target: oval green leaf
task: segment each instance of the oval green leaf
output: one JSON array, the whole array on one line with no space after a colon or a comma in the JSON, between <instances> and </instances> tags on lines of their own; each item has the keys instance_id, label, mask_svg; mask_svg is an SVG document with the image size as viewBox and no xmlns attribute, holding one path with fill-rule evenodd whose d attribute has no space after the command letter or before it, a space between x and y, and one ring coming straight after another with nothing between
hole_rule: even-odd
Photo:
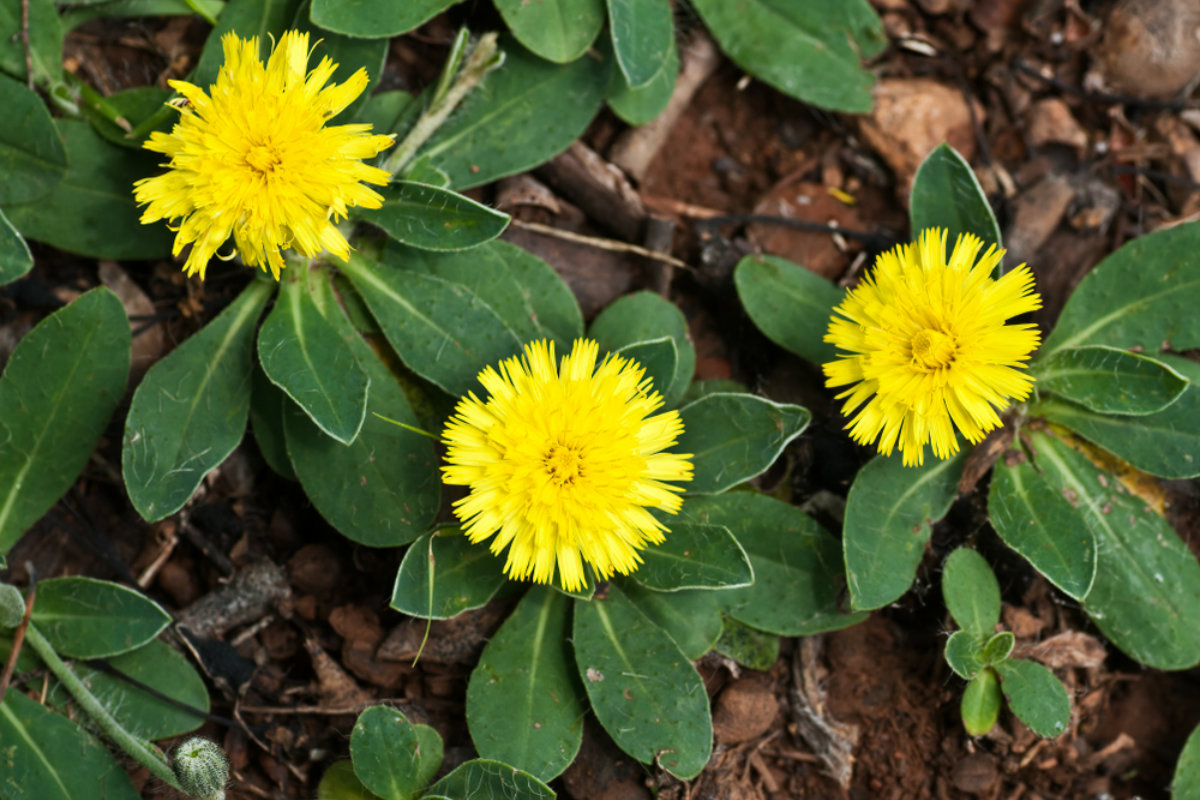
<instances>
[{"instance_id":1,"label":"oval green leaf","mask_svg":"<svg viewBox=\"0 0 1200 800\"><path fill-rule=\"evenodd\" d=\"M730 589L750 586L754 581L754 573L746 554L727 527L720 525L699 524L663 519L670 529L663 543L650 546L640 552L644 562L632 574L633 580L648 588L664 592L671 592L686 589Z\"/></svg>"},{"instance_id":2,"label":"oval green leaf","mask_svg":"<svg viewBox=\"0 0 1200 800\"><path fill-rule=\"evenodd\" d=\"M368 708L360 714L351 735L350 752L356 775L371 792L387 800L409 800L418 796L436 772L442 761L443 749L441 738L427 726L412 724L398 709L377 705Z\"/></svg>"},{"instance_id":3,"label":"oval green leaf","mask_svg":"<svg viewBox=\"0 0 1200 800\"><path fill-rule=\"evenodd\" d=\"M68 165L67 152L47 108L38 95L22 84L4 75L0 75L0 107L5 108L6 124L0 127L0 171L5 177L0 183L0 204L27 203L47 195L65 176Z\"/></svg>"},{"instance_id":4,"label":"oval green leaf","mask_svg":"<svg viewBox=\"0 0 1200 800\"><path fill-rule=\"evenodd\" d=\"M838 542L798 508L770 497L753 492L733 492L717 496L688 498L681 513L684 517L728 528L744 549L753 568L755 583L745 588L721 592L717 599L733 618L759 629L778 635L801 636L840 629L864 620L867 615L844 613L839 599L843 586Z\"/></svg>"},{"instance_id":5,"label":"oval green leaf","mask_svg":"<svg viewBox=\"0 0 1200 800\"><path fill-rule=\"evenodd\" d=\"M932 460L917 468L905 467L899 454L889 457L877 456L859 471L848 494L843 529L843 548L852 607L857 610L875 609L894 601L908 590L929 540L932 524L944 516L957 495L957 487L965 454L946 461Z\"/></svg>"},{"instance_id":6,"label":"oval green leaf","mask_svg":"<svg viewBox=\"0 0 1200 800\"><path fill-rule=\"evenodd\" d=\"M959 626L982 640L991 635L1000 617L1001 601L999 584L986 560L977 552L964 546L951 553L944 564L941 583L942 592L948 611Z\"/></svg>"},{"instance_id":7,"label":"oval green leaf","mask_svg":"<svg viewBox=\"0 0 1200 800\"><path fill-rule=\"evenodd\" d=\"M1171 786L1172 800L1200 800L1200 725L1192 731L1185 743L1176 766Z\"/></svg>"},{"instance_id":8,"label":"oval green leaf","mask_svg":"<svg viewBox=\"0 0 1200 800\"><path fill-rule=\"evenodd\" d=\"M460 0L408 0L398 3L364 3L359 0L312 0L311 21L320 28L354 37L371 38L382 38L396 36L413 30Z\"/></svg>"},{"instance_id":9,"label":"oval green leaf","mask_svg":"<svg viewBox=\"0 0 1200 800\"><path fill-rule=\"evenodd\" d=\"M1011 654L1015 646L1015 635L1008 631L1001 631L991 636L984 645L980 654L981 660L988 665L995 665L1007 659Z\"/></svg>"},{"instance_id":10,"label":"oval green leaf","mask_svg":"<svg viewBox=\"0 0 1200 800\"><path fill-rule=\"evenodd\" d=\"M77 662L69 666L114 718L127 730L143 739L154 740L174 737L197 729L206 720L199 714L188 711L151 694L114 675L94 668L82 662ZM107 660L112 668L178 702L192 707L203 713L209 711L209 697L204 681L183 655L164 642L153 640L142 647ZM59 707L66 707L73 700L61 684L54 683L49 694L50 702Z\"/></svg>"},{"instance_id":11,"label":"oval green leaf","mask_svg":"<svg viewBox=\"0 0 1200 800\"><path fill-rule=\"evenodd\" d=\"M1003 692L1013 713L1028 727L1040 736L1052 738L1064 733L1070 720L1070 700L1062 684L1049 669L1039 663L1017 659L1011 659L996 664L995 668L1000 677Z\"/></svg>"},{"instance_id":12,"label":"oval green leaf","mask_svg":"<svg viewBox=\"0 0 1200 800\"><path fill-rule=\"evenodd\" d=\"M43 320L17 344L0 379L0 554L4 553L69 489L88 460L124 392L130 366L131 330L120 300L108 288L96 288Z\"/></svg>"},{"instance_id":13,"label":"oval green leaf","mask_svg":"<svg viewBox=\"0 0 1200 800\"><path fill-rule=\"evenodd\" d=\"M866 113L872 109L871 87L875 77L860 66L860 59L877 56L887 45L887 38L880 20L866 0L747 0L735 3L724 0L693 0L693 4L723 51L744 70L787 95L820 107L853 113Z\"/></svg>"},{"instance_id":14,"label":"oval green leaf","mask_svg":"<svg viewBox=\"0 0 1200 800\"><path fill-rule=\"evenodd\" d=\"M423 162L429 162L450 176L451 185L460 191L538 166L564 150L582 134L601 106L608 76L607 66L591 58L582 58L562 67L535 57L512 40L501 42L506 55L504 65L492 72L420 151L412 172Z\"/></svg>"},{"instance_id":15,"label":"oval green leaf","mask_svg":"<svg viewBox=\"0 0 1200 800\"><path fill-rule=\"evenodd\" d=\"M643 125L653 120L665 109L673 94L680 68L680 62L674 36L669 41L667 54L662 67L650 82L637 88L630 88L620 70L613 70L606 94L606 100L611 110L626 123L633 126Z\"/></svg>"},{"instance_id":16,"label":"oval green leaf","mask_svg":"<svg viewBox=\"0 0 1200 800\"><path fill-rule=\"evenodd\" d=\"M1064 497L1061 486L1053 486L1030 463L1021 463L1011 466L999 462L994 469L988 500L988 513L994 528L1006 544L1024 557L1053 584L1074 599L1082 599L1091 588L1096 572L1096 542L1088 526L1080 524L1078 509Z\"/></svg>"},{"instance_id":17,"label":"oval green leaf","mask_svg":"<svg viewBox=\"0 0 1200 800\"><path fill-rule=\"evenodd\" d=\"M222 462L242 440L249 411L254 327L275 285L256 279L220 315L150 368L134 395L126 422L122 453L123 478L134 508L146 521L158 521L182 508L207 472Z\"/></svg>"},{"instance_id":18,"label":"oval green leaf","mask_svg":"<svg viewBox=\"0 0 1200 800\"><path fill-rule=\"evenodd\" d=\"M548 786L532 775L501 762L484 759L475 759L461 765L432 785L423 796L423 800L510 800L554 800L555 794Z\"/></svg>"},{"instance_id":19,"label":"oval green leaf","mask_svg":"<svg viewBox=\"0 0 1200 800\"><path fill-rule=\"evenodd\" d=\"M1166 365L1151 358L1106 346L1061 349L1048 358L1039 360L1035 374L1038 390L1057 394L1094 412L1127 415L1147 415L1164 409L1179 398L1188 385L1187 379Z\"/></svg>"},{"instance_id":20,"label":"oval green leaf","mask_svg":"<svg viewBox=\"0 0 1200 800\"><path fill-rule=\"evenodd\" d=\"M158 168L154 155L115 146L102 138L87 122L60 118L56 125L66 145L69 167L65 176L46 195L31 203L6 206L4 210L14 227L28 239L40 241L79 255L117 260L158 258L170 254L174 235L165 224L142 225L132 190L134 181L155 173Z\"/></svg>"},{"instance_id":21,"label":"oval green leaf","mask_svg":"<svg viewBox=\"0 0 1200 800\"><path fill-rule=\"evenodd\" d=\"M261 327L257 340L257 348L262 370L270 380L293 400L323 432L345 445L353 442L362 427L366 410L369 378L356 361L353 351L320 312L301 277L301 281L289 280L283 282L274 307Z\"/></svg>"},{"instance_id":22,"label":"oval green leaf","mask_svg":"<svg viewBox=\"0 0 1200 800\"><path fill-rule=\"evenodd\" d=\"M385 199L379 209L359 208L354 211L355 216L379 227L396 240L413 247L436 251L456 251L471 248L496 238L506 227L510 219L508 215L444 188L408 181L395 181L379 190Z\"/></svg>"},{"instance_id":23,"label":"oval green leaf","mask_svg":"<svg viewBox=\"0 0 1200 800\"><path fill-rule=\"evenodd\" d=\"M324 773L317 788L317 800L378 800L378 796L368 790L362 783L355 774L352 761L348 760L341 760L333 763Z\"/></svg>"},{"instance_id":24,"label":"oval green leaf","mask_svg":"<svg viewBox=\"0 0 1200 800\"><path fill-rule=\"evenodd\" d=\"M458 528L447 528L422 535L408 549L402 562L394 585L391 606L398 611L418 618L439 620L452 618L462 612L484 606L505 583L502 559L491 553L486 543L472 544Z\"/></svg>"},{"instance_id":25,"label":"oval green leaf","mask_svg":"<svg viewBox=\"0 0 1200 800\"><path fill-rule=\"evenodd\" d=\"M60 655L81 659L106 658L140 648L149 642L171 622L171 616L152 600L137 592L115 583L82 577L64 577L39 582L31 620Z\"/></svg>"},{"instance_id":26,"label":"oval green leaf","mask_svg":"<svg viewBox=\"0 0 1200 800\"><path fill-rule=\"evenodd\" d=\"M664 67L674 34L672 10L669 0L607 0L611 41L617 64L628 86L635 89L648 85Z\"/></svg>"},{"instance_id":27,"label":"oval green leaf","mask_svg":"<svg viewBox=\"0 0 1200 800\"><path fill-rule=\"evenodd\" d=\"M25 241L0 209L0 286L9 283L22 277L32 269L33 265L32 255Z\"/></svg>"},{"instance_id":28,"label":"oval green leaf","mask_svg":"<svg viewBox=\"0 0 1200 800\"><path fill-rule=\"evenodd\" d=\"M0 703L0 741L4 741L4 797L8 800L77 800L84 797L99 800L139 800L140 796L124 769L118 765L104 744L71 721L30 699L14 688L10 688Z\"/></svg>"},{"instance_id":29,"label":"oval green leaf","mask_svg":"<svg viewBox=\"0 0 1200 800\"><path fill-rule=\"evenodd\" d=\"M712 749L712 725L707 695L699 674L669 635L641 613L615 584L610 584L607 598L577 603L572 634L577 668L597 719L622 750L642 763L655 763L682 780L694 778L705 767Z\"/></svg>"},{"instance_id":30,"label":"oval green leaf","mask_svg":"<svg viewBox=\"0 0 1200 800\"><path fill-rule=\"evenodd\" d=\"M583 330L582 313L569 287L548 264L530 253L505 241L493 240L468 251L439 253L411 248L389 239L381 261L397 268L424 273L467 287L479 296L487 298L488 304L516 334L522 342L545 338L554 340L562 350L568 351L574 339L579 338Z\"/></svg>"},{"instance_id":31,"label":"oval green leaf","mask_svg":"<svg viewBox=\"0 0 1200 800\"><path fill-rule=\"evenodd\" d=\"M1149 354L1165 349L1183 350L1200 346L1200 315L1195 313L1195 299L1200 293L1200 260L1195 257L1200 248L1200 223L1191 222L1149 234L1127 243L1096 266L1070 295L1053 331L1042 346L1038 360L1045 359L1059 350L1087 345L1107 345L1118 348L1140 347Z\"/></svg>"},{"instance_id":32,"label":"oval green leaf","mask_svg":"<svg viewBox=\"0 0 1200 800\"><path fill-rule=\"evenodd\" d=\"M771 465L789 443L803 432L812 416L804 407L777 403L754 395L737 393L712 393L680 408L685 429L673 451L693 454L694 478L684 487L688 494L717 494L761 474Z\"/></svg>"},{"instance_id":33,"label":"oval green leaf","mask_svg":"<svg viewBox=\"0 0 1200 800\"><path fill-rule=\"evenodd\" d=\"M954 632L948 637L944 652L944 656L947 663L956 674L966 680L971 680L978 675L985 665L982 653L981 641L977 635L966 630L960 630Z\"/></svg>"},{"instance_id":34,"label":"oval green leaf","mask_svg":"<svg viewBox=\"0 0 1200 800\"><path fill-rule=\"evenodd\" d=\"M791 352L819 365L836 359L836 348L823 340L835 306L842 300L843 291L815 273L777 257L766 255L751 255L740 260L734 274L735 285L741 302L754 323L768 338Z\"/></svg>"},{"instance_id":35,"label":"oval green leaf","mask_svg":"<svg viewBox=\"0 0 1200 800\"><path fill-rule=\"evenodd\" d=\"M954 242L961 234L973 234L981 239L985 250L992 245L1001 246L1001 233L993 211L972 169L965 159L948 144L943 143L928 154L915 174L910 197L911 236L915 239L924 231L931 228L948 229L948 242Z\"/></svg>"},{"instance_id":36,"label":"oval green leaf","mask_svg":"<svg viewBox=\"0 0 1200 800\"><path fill-rule=\"evenodd\" d=\"M477 666L472 672L466 696L466 715L472 741L481 756L514 766L545 782L561 774L577 755L582 741L584 708L568 642L568 625L572 601L565 595L547 587L535 587L527 593L486 646Z\"/></svg>"},{"instance_id":37,"label":"oval green leaf","mask_svg":"<svg viewBox=\"0 0 1200 800\"><path fill-rule=\"evenodd\" d=\"M1095 580L1082 602L1085 610L1101 630L1123 651L1144 664L1161 669L1186 669L1200 662L1200 563L1160 515L1124 491L1117 491L1117 478L1102 473L1083 456L1043 432L1031 436L1038 466L1049 484L1071 499L1079 517L1077 523L1090 529L1096 541L1097 563Z\"/></svg>"},{"instance_id":38,"label":"oval green leaf","mask_svg":"<svg viewBox=\"0 0 1200 800\"><path fill-rule=\"evenodd\" d=\"M461 396L477 388L477 375L484 366L497 364L503 359L519 352L521 344L516 334L481 297L466 287L431 276L386 267L353 253L349 262L343 269L379 324L382 331L405 364L415 372L453 395Z\"/></svg>"},{"instance_id":39,"label":"oval green leaf","mask_svg":"<svg viewBox=\"0 0 1200 800\"><path fill-rule=\"evenodd\" d=\"M689 659L696 660L713 648L722 631L721 597L725 594L703 589L664 593L645 588L633 581L619 580L619 584L632 603L656 625L667 633Z\"/></svg>"},{"instance_id":40,"label":"oval green leaf","mask_svg":"<svg viewBox=\"0 0 1200 800\"><path fill-rule=\"evenodd\" d=\"M524 0L496 0L495 5L509 29L521 44L540 57L556 63L569 63L584 54L602 29L605 19L605 8L603 0L541 0L535 3Z\"/></svg>"},{"instance_id":41,"label":"oval green leaf","mask_svg":"<svg viewBox=\"0 0 1200 800\"><path fill-rule=\"evenodd\" d=\"M960 707L960 714L965 729L971 736L983 736L990 732L997 720L1002 702L1001 693L995 672L990 669L985 669L969 681L963 695Z\"/></svg>"},{"instance_id":42,"label":"oval green leaf","mask_svg":"<svg viewBox=\"0 0 1200 800\"><path fill-rule=\"evenodd\" d=\"M631 344L647 342L664 337L673 338L677 351L676 372L668 385L655 386L664 397L664 408L673 408L679 401L693 377L696 359L695 351L688 334L687 321L678 307L654 293L643 291L620 298L602 311L593 321L588 332L589 337L597 341L602 351L618 351Z\"/></svg>"}]
</instances>

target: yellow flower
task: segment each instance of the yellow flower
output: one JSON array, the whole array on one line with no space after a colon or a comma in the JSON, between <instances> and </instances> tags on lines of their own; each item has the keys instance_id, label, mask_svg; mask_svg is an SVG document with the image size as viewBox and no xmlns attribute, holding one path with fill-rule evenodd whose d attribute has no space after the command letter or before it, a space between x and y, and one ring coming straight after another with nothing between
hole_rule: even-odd
<instances>
[{"instance_id":1,"label":"yellow flower","mask_svg":"<svg viewBox=\"0 0 1200 800\"><path fill-rule=\"evenodd\" d=\"M1031 324L1006 325L1008 319L1041 307L1030 270L1024 264L995 280L990 275L1005 253L992 245L980 258L981 239L969 234L959 237L947 262L945 230L927 229L918 242L878 256L872 275L850 290L835 311L824 339L843 351L836 360L823 365L828 387L851 386L839 394L853 440L865 445L878 439L878 451L888 456L898 443L906 466L923 464L925 442L930 442L935 456L944 460L959 451L955 427L973 444L1002 423L996 409L1004 410L1010 398L1025 400L1034 380L1021 370L1040 341L1039 331Z\"/></svg>"},{"instance_id":2,"label":"yellow flower","mask_svg":"<svg viewBox=\"0 0 1200 800\"><path fill-rule=\"evenodd\" d=\"M333 222L345 217L349 206L380 208L382 197L359 181L385 185L391 176L386 171L361 163L393 144L390 136L370 135L370 124L325 126L325 122L348 106L365 89L369 78L362 68L342 84L325 86L337 66L327 57L308 73L309 34L290 31L284 34L265 65L260 61L258 39L241 40L233 32L222 38L225 62L209 94L186 81L169 82L183 97L180 119L169 134L154 132L144 147L170 156L167 173L135 182L135 200L148 205L140 221L145 224L165 219L179 222L173 250L176 256L189 242L193 245L185 265L186 274L204 276L208 262L231 235L245 265L269 269L277 280L284 263L280 251L291 246L310 259L325 250L346 261L351 247Z\"/></svg>"},{"instance_id":3,"label":"yellow flower","mask_svg":"<svg viewBox=\"0 0 1200 800\"><path fill-rule=\"evenodd\" d=\"M483 370L477 377L489 395L485 403L472 393L460 400L442 435L447 449L444 482L471 487L468 495L454 504L466 536L475 544L491 537L490 550L497 555L508 546L505 571L511 578L549 583L557 566L560 584L571 592L587 585L583 562L588 562L601 579L634 571L642 560L636 550L662 542L667 529L647 510L652 507L674 514L681 506L681 488L664 482L692 479L691 455L661 452L674 444L684 428L677 410L651 415L663 402L640 366L628 359L609 355L597 366L598 344L592 340L578 340L556 370L554 344L543 340L525 345L524 354Z\"/></svg>"}]
</instances>

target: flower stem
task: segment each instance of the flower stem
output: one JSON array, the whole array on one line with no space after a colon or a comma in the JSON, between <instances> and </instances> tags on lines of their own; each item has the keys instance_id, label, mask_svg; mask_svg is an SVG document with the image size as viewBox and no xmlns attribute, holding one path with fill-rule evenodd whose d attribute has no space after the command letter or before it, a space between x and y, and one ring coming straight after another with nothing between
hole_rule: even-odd
<instances>
[{"instance_id":1,"label":"flower stem","mask_svg":"<svg viewBox=\"0 0 1200 800\"><path fill-rule=\"evenodd\" d=\"M465 58L465 63L454 79L447 87L449 75L453 74L459 60L456 46L447 64L447 71L441 79L428 108L422 113L413 127L382 165L384 169L396 176L408 164L419 149L432 136L468 93L477 86L490 71L498 67L503 62L504 54L497 47L497 34L489 33L480 37Z\"/></svg>"},{"instance_id":2,"label":"flower stem","mask_svg":"<svg viewBox=\"0 0 1200 800\"><path fill-rule=\"evenodd\" d=\"M132 734L117 721L58 656L53 647L37 629L31 621L26 629L26 641L87 714L111 740L160 779L177 790L181 789L168 763L151 743Z\"/></svg>"}]
</instances>

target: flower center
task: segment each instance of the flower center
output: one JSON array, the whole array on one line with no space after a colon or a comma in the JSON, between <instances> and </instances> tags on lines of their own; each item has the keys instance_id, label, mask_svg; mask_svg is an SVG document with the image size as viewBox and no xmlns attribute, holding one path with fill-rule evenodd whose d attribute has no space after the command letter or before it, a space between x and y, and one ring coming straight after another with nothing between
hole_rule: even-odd
<instances>
[{"instance_id":1,"label":"flower center","mask_svg":"<svg viewBox=\"0 0 1200 800\"><path fill-rule=\"evenodd\" d=\"M580 449L557 443L548 449L543 459L543 465L552 482L558 486L570 485L582 476L582 459Z\"/></svg>"},{"instance_id":2,"label":"flower center","mask_svg":"<svg viewBox=\"0 0 1200 800\"><path fill-rule=\"evenodd\" d=\"M247 165L265 177L271 175L279 165L281 160L274 148L267 144L254 145L247 153L245 159Z\"/></svg>"},{"instance_id":3,"label":"flower center","mask_svg":"<svg viewBox=\"0 0 1200 800\"><path fill-rule=\"evenodd\" d=\"M928 369L937 369L947 367L953 363L956 353L956 345L952 338L938 331L930 329L923 329L911 339L912 360L915 366Z\"/></svg>"}]
</instances>

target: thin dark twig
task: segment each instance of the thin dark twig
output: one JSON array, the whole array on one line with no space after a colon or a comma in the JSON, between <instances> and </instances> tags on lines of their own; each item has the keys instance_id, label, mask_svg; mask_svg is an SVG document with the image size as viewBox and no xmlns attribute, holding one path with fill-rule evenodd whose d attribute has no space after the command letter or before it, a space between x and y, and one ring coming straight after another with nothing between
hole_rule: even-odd
<instances>
[{"instance_id":1,"label":"thin dark twig","mask_svg":"<svg viewBox=\"0 0 1200 800\"><path fill-rule=\"evenodd\" d=\"M210 713L169 696L114 667L105 659L93 659L84 662L90 667L121 680L161 701L195 716L199 718L214 722L229 728L240 727L237 722L222 716Z\"/></svg>"},{"instance_id":2,"label":"thin dark twig","mask_svg":"<svg viewBox=\"0 0 1200 800\"><path fill-rule=\"evenodd\" d=\"M776 216L756 214L729 214L703 219L693 220L692 225L698 228L710 228L730 224L756 223L777 225L794 228L808 232L836 234L863 242L872 247L882 250L899 243L895 237L870 232L844 228L840 226Z\"/></svg>"},{"instance_id":3,"label":"thin dark twig","mask_svg":"<svg viewBox=\"0 0 1200 800\"><path fill-rule=\"evenodd\" d=\"M1134 165L1114 164L1109 167L1113 174L1134 174L1165 182L1183 186L1193 190L1200 190L1200 182L1185 176L1176 175L1158 170L1139 167Z\"/></svg>"},{"instance_id":4,"label":"thin dark twig","mask_svg":"<svg viewBox=\"0 0 1200 800\"><path fill-rule=\"evenodd\" d=\"M29 592L25 599L25 612L21 622L14 632L13 642L8 658L0 675L0 702L4 698L23 644L36 596L36 575L32 564L26 564L30 580L30 587Z\"/></svg>"},{"instance_id":5,"label":"thin dark twig","mask_svg":"<svg viewBox=\"0 0 1200 800\"><path fill-rule=\"evenodd\" d=\"M1102 103L1113 103L1155 109L1171 110L1177 112L1194 107L1182 101L1168 101L1147 99L1126 95L1092 91L1061 80L1053 76L1047 76L1018 56L1012 63L1013 69L1031 76L1060 91L1081 97L1087 100Z\"/></svg>"}]
</instances>

